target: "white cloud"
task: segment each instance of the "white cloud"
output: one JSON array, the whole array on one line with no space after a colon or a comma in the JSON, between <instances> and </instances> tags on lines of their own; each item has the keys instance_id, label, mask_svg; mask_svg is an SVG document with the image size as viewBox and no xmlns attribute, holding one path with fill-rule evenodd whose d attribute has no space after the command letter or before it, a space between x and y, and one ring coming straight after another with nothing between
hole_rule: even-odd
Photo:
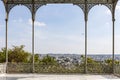
<instances>
[{"instance_id":1,"label":"white cloud","mask_svg":"<svg viewBox=\"0 0 120 80\"><path fill-rule=\"evenodd\" d=\"M106 22L105 25L106 27L111 28L111 26L110 22Z\"/></svg>"},{"instance_id":2,"label":"white cloud","mask_svg":"<svg viewBox=\"0 0 120 80\"><path fill-rule=\"evenodd\" d=\"M107 22L106 21L106 25L109 25L111 23Z\"/></svg>"},{"instance_id":3,"label":"white cloud","mask_svg":"<svg viewBox=\"0 0 120 80\"><path fill-rule=\"evenodd\" d=\"M47 25L43 22L35 21L35 26L43 27ZM30 19L29 18L28 22L31 26L32 24L32 20Z\"/></svg>"},{"instance_id":4,"label":"white cloud","mask_svg":"<svg viewBox=\"0 0 120 80\"><path fill-rule=\"evenodd\" d=\"M88 42L88 53L94 53L98 54L101 53L99 54L104 53L111 53L112 49L112 43L111 38L100 37L102 38L97 38L89 39Z\"/></svg>"},{"instance_id":5,"label":"white cloud","mask_svg":"<svg viewBox=\"0 0 120 80\"><path fill-rule=\"evenodd\" d=\"M64 36L65 39L76 42L80 42L84 40L83 36L81 39L81 36L71 35L67 35L69 36Z\"/></svg>"},{"instance_id":6,"label":"white cloud","mask_svg":"<svg viewBox=\"0 0 120 80\"><path fill-rule=\"evenodd\" d=\"M110 37L108 38L102 37L100 38L94 38L88 39L88 53L97 53L95 54L99 53L97 54L102 53L112 53L112 38ZM120 38L120 34L116 35L115 36L115 51L116 55L118 53L120 53L120 43L119 45Z\"/></svg>"},{"instance_id":7,"label":"white cloud","mask_svg":"<svg viewBox=\"0 0 120 80\"><path fill-rule=\"evenodd\" d=\"M39 39L43 40L49 38L45 35L47 34L41 31L36 29L35 34L35 39L37 40L41 40Z\"/></svg>"},{"instance_id":8,"label":"white cloud","mask_svg":"<svg viewBox=\"0 0 120 80\"><path fill-rule=\"evenodd\" d=\"M4 28L4 25L0 23L0 30L1 32Z\"/></svg>"},{"instance_id":9,"label":"white cloud","mask_svg":"<svg viewBox=\"0 0 120 80\"><path fill-rule=\"evenodd\" d=\"M22 20L24 19L20 18L16 20L11 21L15 23L18 22L20 23L24 21Z\"/></svg>"},{"instance_id":10,"label":"white cloud","mask_svg":"<svg viewBox=\"0 0 120 80\"><path fill-rule=\"evenodd\" d=\"M111 15L111 12L108 8L105 13L108 15Z\"/></svg>"},{"instance_id":11,"label":"white cloud","mask_svg":"<svg viewBox=\"0 0 120 80\"><path fill-rule=\"evenodd\" d=\"M0 24L0 29L2 26L0 22Z\"/></svg>"},{"instance_id":12,"label":"white cloud","mask_svg":"<svg viewBox=\"0 0 120 80\"><path fill-rule=\"evenodd\" d=\"M120 5L117 5L116 8L116 10L120 10Z\"/></svg>"}]
</instances>

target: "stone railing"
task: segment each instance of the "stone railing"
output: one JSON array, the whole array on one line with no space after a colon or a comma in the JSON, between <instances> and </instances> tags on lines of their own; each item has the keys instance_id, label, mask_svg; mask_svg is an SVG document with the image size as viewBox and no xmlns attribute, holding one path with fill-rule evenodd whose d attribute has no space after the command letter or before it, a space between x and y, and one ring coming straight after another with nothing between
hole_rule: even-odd
<instances>
[{"instance_id":1,"label":"stone railing","mask_svg":"<svg viewBox=\"0 0 120 80\"><path fill-rule=\"evenodd\" d=\"M5 73L6 71L6 64L4 63L0 63L0 73Z\"/></svg>"},{"instance_id":2,"label":"stone railing","mask_svg":"<svg viewBox=\"0 0 120 80\"><path fill-rule=\"evenodd\" d=\"M82 65L73 66L69 65L67 66L56 64L35 64L34 67L34 72L37 73L84 73L84 66ZM9 63L7 66L7 72L10 73L32 73L33 71L32 64L28 63Z\"/></svg>"},{"instance_id":3,"label":"stone railing","mask_svg":"<svg viewBox=\"0 0 120 80\"><path fill-rule=\"evenodd\" d=\"M115 65L114 71L115 75L120 76L120 63L119 65Z\"/></svg>"},{"instance_id":4,"label":"stone railing","mask_svg":"<svg viewBox=\"0 0 120 80\"><path fill-rule=\"evenodd\" d=\"M84 66L85 68L84 64L74 65L67 65L53 64L45 64L47 65L43 64L35 64L34 67L34 73L84 73ZM33 71L32 64L28 63L9 63L7 66L7 72L10 73L32 73ZM106 73L107 74L111 74L112 72L112 67L111 65L101 64L89 64L88 63L87 68L88 73L93 73L102 74Z\"/></svg>"}]
</instances>

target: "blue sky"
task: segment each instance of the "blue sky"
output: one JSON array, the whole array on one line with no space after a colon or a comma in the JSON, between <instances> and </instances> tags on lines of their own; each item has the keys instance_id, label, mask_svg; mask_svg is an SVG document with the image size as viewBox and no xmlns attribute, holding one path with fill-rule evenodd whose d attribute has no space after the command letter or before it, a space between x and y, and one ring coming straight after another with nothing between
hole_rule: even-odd
<instances>
[{"instance_id":1,"label":"blue sky","mask_svg":"<svg viewBox=\"0 0 120 80\"><path fill-rule=\"evenodd\" d=\"M38 53L73 53L80 54L78 53L84 54L84 16L82 10L77 6L70 4L50 4L48 5L43 6L37 11L36 15L35 26L35 52ZM88 20L88 52L89 54L93 53L97 54L100 53L112 53L112 21L111 14L108 8L104 6L98 5L100 6L96 6L90 10ZM21 45L21 44L26 46L25 49L26 50L30 52L31 52L31 47L32 47L31 43L32 37L31 30L32 32L31 18L31 14L29 10L24 6L15 6L11 11L9 15L8 32L8 46L10 49L13 45L17 45L17 46ZM120 1L119 1L116 8L116 12L115 17L116 15L115 30L115 53L120 53L120 26ZM0 0L0 48L5 47L5 12L3 3Z\"/></svg>"}]
</instances>

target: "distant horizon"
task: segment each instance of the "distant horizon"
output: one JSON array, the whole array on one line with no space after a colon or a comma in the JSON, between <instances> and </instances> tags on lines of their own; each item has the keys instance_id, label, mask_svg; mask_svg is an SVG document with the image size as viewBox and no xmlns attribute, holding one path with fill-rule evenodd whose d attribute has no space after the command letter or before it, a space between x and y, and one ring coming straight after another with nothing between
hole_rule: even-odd
<instances>
[{"instance_id":1,"label":"distant horizon","mask_svg":"<svg viewBox=\"0 0 120 80\"><path fill-rule=\"evenodd\" d=\"M83 55L85 54L77 53L34 53L37 54L47 54L45 55L49 54L47 55L52 54L60 54L60 55L62 54L65 55L63 54L67 55L67 54L71 55L69 54L74 55ZM87 53L87 55L112 55L112 53L101 53L103 54L99 53ZM119 53L115 53L115 55L120 55Z\"/></svg>"}]
</instances>

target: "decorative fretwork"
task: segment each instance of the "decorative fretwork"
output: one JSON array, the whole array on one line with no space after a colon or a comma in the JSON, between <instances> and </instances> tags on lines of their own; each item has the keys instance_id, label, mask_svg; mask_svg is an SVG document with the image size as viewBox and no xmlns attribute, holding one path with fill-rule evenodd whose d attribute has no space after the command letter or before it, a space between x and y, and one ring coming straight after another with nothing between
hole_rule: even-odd
<instances>
[{"instance_id":1,"label":"decorative fretwork","mask_svg":"<svg viewBox=\"0 0 120 80\"><path fill-rule=\"evenodd\" d=\"M65 3L71 3L79 6L82 10L86 16L87 16L89 12L92 8L93 7L96 5L100 4L104 5L108 7L112 13L113 14L115 10L115 6L116 6L118 0L113 0L115 1L111 0L1 0L4 2L5 6L7 12L9 13L12 8L17 5L24 5L30 10L32 14L35 14L37 11L42 5L49 4L54 3L52 4L57 3L62 3L60 4ZM114 3L114 7L113 5Z\"/></svg>"},{"instance_id":2,"label":"decorative fretwork","mask_svg":"<svg viewBox=\"0 0 120 80\"><path fill-rule=\"evenodd\" d=\"M43 6L43 4L34 4L34 7L33 4L24 4L31 11L31 13L35 14L40 7ZM34 8L34 9L33 8ZM34 11L33 10L34 10Z\"/></svg>"},{"instance_id":3,"label":"decorative fretwork","mask_svg":"<svg viewBox=\"0 0 120 80\"><path fill-rule=\"evenodd\" d=\"M89 11L95 6L100 4L95 4L93 3L94 4L86 3L87 4L87 6L85 6L85 4L75 4L80 7L84 13L84 14L87 14L86 16L88 16ZM115 5L114 7L113 4L108 4L107 2L106 4L101 4L101 5L105 5L109 9L113 15L114 11L115 11L115 6L117 6ZM86 8L85 8L86 7Z\"/></svg>"},{"instance_id":4,"label":"decorative fretwork","mask_svg":"<svg viewBox=\"0 0 120 80\"><path fill-rule=\"evenodd\" d=\"M39 8L45 4L35 4L34 7L34 13L36 13Z\"/></svg>"},{"instance_id":5,"label":"decorative fretwork","mask_svg":"<svg viewBox=\"0 0 120 80\"><path fill-rule=\"evenodd\" d=\"M85 17L85 19L86 21L88 17L87 17L90 10L92 10L90 9L96 5L97 4L75 4L77 5L81 8L84 13Z\"/></svg>"},{"instance_id":6,"label":"decorative fretwork","mask_svg":"<svg viewBox=\"0 0 120 80\"><path fill-rule=\"evenodd\" d=\"M90 10L96 5L98 4L87 4L87 12L89 13Z\"/></svg>"},{"instance_id":7,"label":"decorative fretwork","mask_svg":"<svg viewBox=\"0 0 120 80\"><path fill-rule=\"evenodd\" d=\"M75 4L80 7L85 14L85 4Z\"/></svg>"},{"instance_id":8,"label":"decorative fretwork","mask_svg":"<svg viewBox=\"0 0 120 80\"><path fill-rule=\"evenodd\" d=\"M24 6L26 6L31 12L32 14L32 4L24 4Z\"/></svg>"},{"instance_id":9,"label":"decorative fretwork","mask_svg":"<svg viewBox=\"0 0 120 80\"><path fill-rule=\"evenodd\" d=\"M16 6L16 4L8 4L7 6L6 4L6 10L8 14L10 12L12 8Z\"/></svg>"},{"instance_id":10,"label":"decorative fretwork","mask_svg":"<svg viewBox=\"0 0 120 80\"><path fill-rule=\"evenodd\" d=\"M34 7L33 4L24 4L31 12L32 13L35 15L37 11L43 4L34 4ZM33 10L33 8L34 8L34 9Z\"/></svg>"},{"instance_id":11,"label":"decorative fretwork","mask_svg":"<svg viewBox=\"0 0 120 80\"><path fill-rule=\"evenodd\" d=\"M112 4L104 4L111 12L112 13L113 12L113 8Z\"/></svg>"}]
</instances>

